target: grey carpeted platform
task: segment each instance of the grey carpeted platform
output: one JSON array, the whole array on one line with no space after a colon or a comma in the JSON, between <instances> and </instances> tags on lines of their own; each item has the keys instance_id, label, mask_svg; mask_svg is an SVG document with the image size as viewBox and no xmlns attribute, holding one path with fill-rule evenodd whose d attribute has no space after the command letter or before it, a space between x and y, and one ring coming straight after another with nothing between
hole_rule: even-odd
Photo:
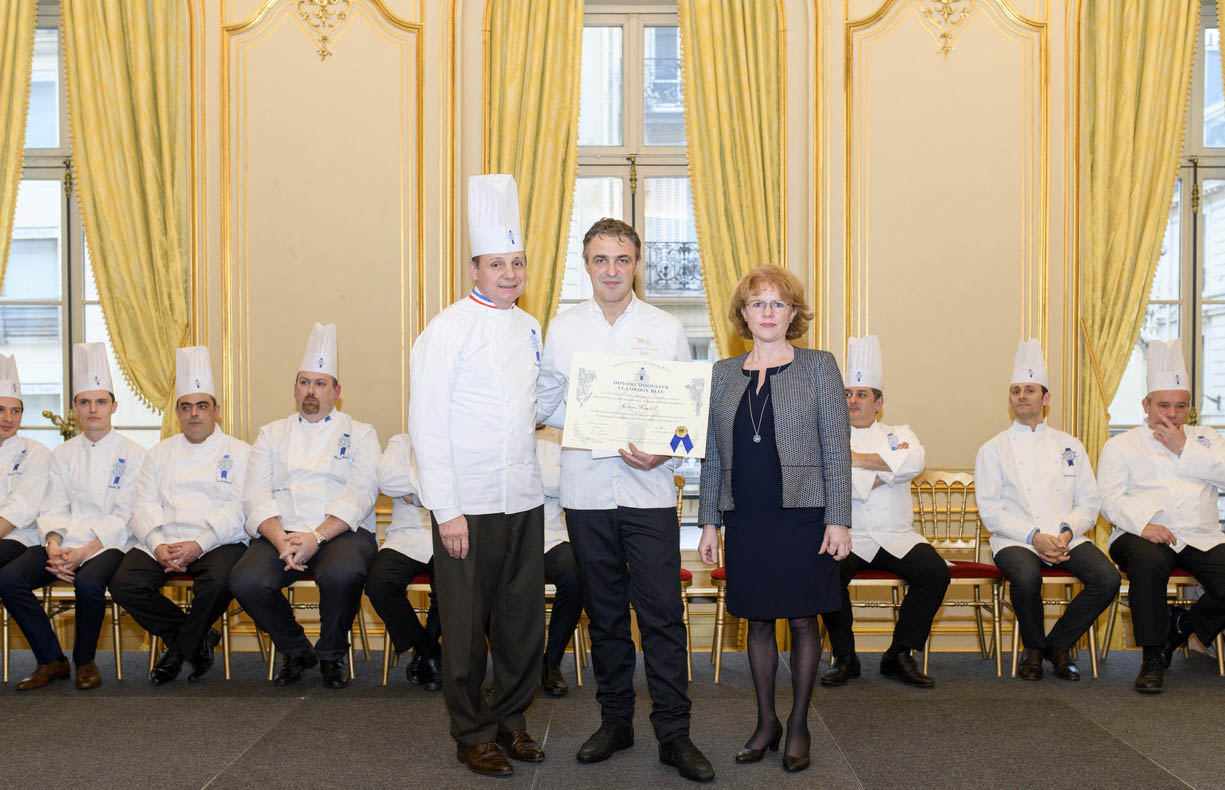
<instances>
[{"instance_id":1,"label":"grey carpeted platform","mask_svg":"<svg viewBox=\"0 0 1225 790\"><path fill-rule=\"evenodd\" d=\"M636 746L599 765L579 765L572 754L599 723L592 680L560 701L540 697L529 715L530 728L550 755L542 765L520 765L509 780L474 777L456 762L440 693L428 693L407 683L399 669L386 689L377 684L380 654L358 664L358 678L343 692L322 688L315 673L297 687L279 690L267 682L257 655L234 656L234 681L223 680L220 664L203 684L180 682L155 690L144 681L145 655L130 652L125 659L126 681L115 682L109 654L98 657L105 684L95 691L77 692L68 682L28 694L0 688L0 787L165 788L359 788L661 788L693 786L659 763L648 718L649 703L640 661ZM865 677L841 689L817 689L808 721L813 737L811 770L797 775L783 774L777 752L756 765L738 766L731 759L753 728L755 707L744 654L726 654L722 683L715 687L706 654L695 656L693 739L714 762L719 786L790 788L1125 788L1225 788L1225 678L1217 677L1214 662L1202 655L1175 659L1164 694L1145 698L1130 689L1139 653L1119 651L1102 665L1102 677L1069 684L1049 677L1039 684L993 677L993 664L969 654L933 654L930 670L939 685L932 691L912 690L877 675L877 656L864 654ZM784 658L779 674L778 709L784 719L789 712L790 679ZM33 666L29 652L14 652L12 675L18 679Z\"/></svg>"}]
</instances>

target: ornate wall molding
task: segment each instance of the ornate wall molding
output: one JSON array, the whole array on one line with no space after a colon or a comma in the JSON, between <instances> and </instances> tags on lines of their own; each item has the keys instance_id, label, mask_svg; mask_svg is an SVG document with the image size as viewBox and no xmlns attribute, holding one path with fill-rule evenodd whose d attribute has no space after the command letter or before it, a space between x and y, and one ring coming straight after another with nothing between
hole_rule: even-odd
<instances>
[{"instance_id":1,"label":"ornate wall molding","mask_svg":"<svg viewBox=\"0 0 1225 790\"><path fill-rule=\"evenodd\" d=\"M977 6L976 0L916 0L920 21L932 33L940 47L938 52L946 57L952 52L956 35L974 12Z\"/></svg>"},{"instance_id":2,"label":"ornate wall molding","mask_svg":"<svg viewBox=\"0 0 1225 790\"><path fill-rule=\"evenodd\" d=\"M330 48L348 18L352 5L352 0L298 0L296 9L305 29L317 46L316 52L324 62L332 53Z\"/></svg>"}]
</instances>

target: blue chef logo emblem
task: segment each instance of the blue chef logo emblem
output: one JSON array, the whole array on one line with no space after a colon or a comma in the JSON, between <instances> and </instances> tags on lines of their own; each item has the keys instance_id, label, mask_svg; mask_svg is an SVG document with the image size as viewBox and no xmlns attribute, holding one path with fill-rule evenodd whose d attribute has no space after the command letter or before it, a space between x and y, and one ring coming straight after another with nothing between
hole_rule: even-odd
<instances>
[{"instance_id":1,"label":"blue chef logo emblem","mask_svg":"<svg viewBox=\"0 0 1225 790\"><path fill-rule=\"evenodd\" d=\"M231 473L233 469L233 458L228 454L224 454L219 460L217 465L218 473L218 482L229 484L232 483L232 478Z\"/></svg>"},{"instance_id":2,"label":"blue chef logo emblem","mask_svg":"<svg viewBox=\"0 0 1225 790\"><path fill-rule=\"evenodd\" d=\"M1068 467L1073 467L1075 460L1075 453L1072 448L1068 447L1062 452L1062 459Z\"/></svg>"},{"instance_id":3,"label":"blue chef logo emblem","mask_svg":"<svg viewBox=\"0 0 1225 790\"><path fill-rule=\"evenodd\" d=\"M17 457L9 473L10 476L15 476L23 474L22 466L28 451L24 448Z\"/></svg>"},{"instance_id":4,"label":"blue chef logo emblem","mask_svg":"<svg viewBox=\"0 0 1225 790\"><path fill-rule=\"evenodd\" d=\"M887 440L889 444L891 450L896 451L900 445L900 444L895 433L891 432L887 434Z\"/></svg>"},{"instance_id":5,"label":"blue chef logo emblem","mask_svg":"<svg viewBox=\"0 0 1225 790\"><path fill-rule=\"evenodd\" d=\"M516 245L514 231L508 228L507 232L508 240L511 245L514 246Z\"/></svg>"},{"instance_id":6,"label":"blue chef logo emblem","mask_svg":"<svg viewBox=\"0 0 1225 790\"><path fill-rule=\"evenodd\" d=\"M111 480L109 487L113 489L119 489L121 481L126 471L126 459L120 457L112 467L110 476Z\"/></svg>"},{"instance_id":7,"label":"blue chef logo emblem","mask_svg":"<svg viewBox=\"0 0 1225 790\"><path fill-rule=\"evenodd\" d=\"M1031 368L1027 369L1027 374L1030 378L1034 376L1033 370L1034 369Z\"/></svg>"},{"instance_id":8,"label":"blue chef logo emblem","mask_svg":"<svg viewBox=\"0 0 1225 790\"><path fill-rule=\"evenodd\" d=\"M197 377L193 380L195 388L199 389L201 385L200 386L200 381Z\"/></svg>"},{"instance_id":9,"label":"blue chef logo emblem","mask_svg":"<svg viewBox=\"0 0 1225 790\"><path fill-rule=\"evenodd\" d=\"M535 356L536 363L539 365L541 358L541 345L539 335L536 329L531 329L531 342Z\"/></svg>"},{"instance_id":10,"label":"blue chef logo emblem","mask_svg":"<svg viewBox=\"0 0 1225 790\"><path fill-rule=\"evenodd\" d=\"M350 457L351 437L350 433L343 433L338 441L337 451L335 459L346 460Z\"/></svg>"},{"instance_id":11,"label":"blue chef logo emblem","mask_svg":"<svg viewBox=\"0 0 1225 790\"><path fill-rule=\"evenodd\" d=\"M317 361L318 368L321 370L325 367L325 362L324 357L320 356Z\"/></svg>"},{"instance_id":12,"label":"blue chef logo emblem","mask_svg":"<svg viewBox=\"0 0 1225 790\"><path fill-rule=\"evenodd\" d=\"M1200 436L1196 438L1200 445L1206 448L1211 448L1212 444L1210 439L1206 436Z\"/></svg>"},{"instance_id":13,"label":"blue chef logo emblem","mask_svg":"<svg viewBox=\"0 0 1225 790\"><path fill-rule=\"evenodd\" d=\"M857 383L862 381L862 371L857 371L856 374L856 381Z\"/></svg>"},{"instance_id":14,"label":"blue chef logo emblem","mask_svg":"<svg viewBox=\"0 0 1225 790\"><path fill-rule=\"evenodd\" d=\"M1175 375L1174 373L1174 382L1176 386L1180 385L1181 381L1180 379L1180 375L1176 373Z\"/></svg>"}]
</instances>

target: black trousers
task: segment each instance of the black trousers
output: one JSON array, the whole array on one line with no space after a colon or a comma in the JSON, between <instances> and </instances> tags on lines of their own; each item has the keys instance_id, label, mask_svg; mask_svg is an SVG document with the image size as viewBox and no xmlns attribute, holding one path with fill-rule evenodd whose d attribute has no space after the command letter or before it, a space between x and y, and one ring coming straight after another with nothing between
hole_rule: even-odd
<instances>
[{"instance_id":1,"label":"black trousers","mask_svg":"<svg viewBox=\"0 0 1225 790\"><path fill-rule=\"evenodd\" d=\"M246 545L238 543L219 546L206 553L186 568L193 578L191 608L185 612L161 592L170 576L154 558L139 548L133 548L127 553L110 582L111 596L147 631L163 640L168 649L173 649L191 661L199 654L206 632L221 616L233 598L228 585L232 569L246 551Z\"/></svg>"},{"instance_id":2,"label":"black trousers","mask_svg":"<svg viewBox=\"0 0 1225 790\"><path fill-rule=\"evenodd\" d=\"M434 588L434 562L423 563L393 549L383 548L377 552L371 565L366 584L366 592L379 616L384 622L397 654L413 649L417 654L429 658L439 658L440 625ZM431 585L430 600L425 626L422 625L413 606L406 597L406 589L415 577L424 573L429 573Z\"/></svg>"},{"instance_id":3,"label":"black trousers","mask_svg":"<svg viewBox=\"0 0 1225 790\"><path fill-rule=\"evenodd\" d=\"M287 585L312 573L319 592L320 635L314 649L320 660L337 661L346 655L353 622L360 606L368 569L378 547L375 533L363 529L343 533L326 542L307 564L307 572L284 570L284 564L273 544L261 537L252 541L246 552L233 568L230 581L231 591L242 607L255 621L258 627L268 632L278 650L285 655L301 657L310 654L311 646L282 590Z\"/></svg>"},{"instance_id":4,"label":"black trousers","mask_svg":"<svg viewBox=\"0 0 1225 790\"><path fill-rule=\"evenodd\" d=\"M840 611L822 614L829 633L833 656L840 658L855 652L853 609L848 586L854 575L866 569L880 570L896 574L906 581L909 586L900 606L893 636L893 645L914 650L923 650L934 618L942 603L944 595L950 583L950 576L947 564L928 543L914 545L902 558L895 557L882 548L878 550L872 560L868 561L852 553L839 562L839 572L842 589L842 606Z\"/></svg>"},{"instance_id":5,"label":"black trousers","mask_svg":"<svg viewBox=\"0 0 1225 790\"><path fill-rule=\"evenodd\" d=\"M1120 535L1110 546L1110 555L1129 576L1129 600L1136 643L1141 646L1155 646L1163 644L1167 636L1169 618L1166 591L1170 575L1175 568L1182 568L1193 574L1205 592L1188 611L1196 636L1207 646L1225 626L1225 543L1204 551L1188 546L1178 553L1167 545L1156 544L1130 533Z\"/></svg>"},{"instance_id":6,"label":"black trousers","mask_svg":"<svg viewBox=\"0 0 1225 790\"><path fill-rule=\"evenodd\" d=\"M679 574L680 569L679 528L674 507L646 509L619 507L614 510L566 510L567 526L578 567L583 604L588 614L593 666L603 721L631 726L635 701L633 682L637 654L631 635L630 603L634 606L641 635L648 689L652 699L651 720L658 740L664 742L689 733L691 703L687 695L687 662Z\"/></svg>"},{"instance_id":7,"label":"black trousers","mask_svg":"<svg viewBox=\"0 0 1225 790\"><path fill-rule=\"evenodd\" d=\"M19 541L9 539L0 539L0 569L24 553L29 548Z\"/></svg>"},{"instance_id":8,"label":"black trousers","mask_svg":"<svg viewBox=\"0 0 1225 790\"><path fill-rule=\"evenodd\" d=\"M57 578L46 570L47 556L45 547L35 546L27 549L18 557L0 569L0 599L29 642L38 664L47 664L65 658L53 626L35 591L52 583ZM93 662L106 610L106 588L125 554L116 548L103 551L80 566L75 575L75 633L73 660L77 666Z\"/></svg>"},{"instance_id":9,"label":"black trousers","mask_svg":"<svg viewBox=\"0 0 1225 790\"><path fill-rule=\"evenodd\" d=\"M457 741L469 746L492 741L498 731L513 731L526 729L525 713L533 701L540 682L539 672L544 639L543 572L543 505L528 511L512 514L467 515L469 550L465 559L452 558L442 545L437 523L433 521L435 580L442 632L442 665L445 699L451 721L451 734ZM488 703L482 691L489 651L493 656L493 701Z\"/></svg>"},{"instance_id":10,"label":"black trousers","mask_svg":"<svg viewBox=\"0 0 1225 790\"><path fill-rule=\"evenodd\" d=\"M545 579L554 586L556 590L549 620L544 658L547 664L556 666L561 662L568 644L581 616L582 604L577 565L570 542L561 542L544 554L544 569Z\"/></svg>"},{"instance_id":11,"label":"black trousers","mask_svg":"<svg viewBox=\"0 0 1225 790\"><path fill-rule=\"evenodd\" d=\"M994 562L1010 585L1010 598L1023 645L1027 648L1040 649L1050 646L1065 650L1071 647L1111 603L1119 588L1121 578L1118 571L1101 550L1087 541L1071 550L1068 559L1054 567L1073 573L1084 585L1049 631L1045 629L1041 573L1044 563L1033 551L1017 546L1007 547L994 555Z\"/></svg>"}]
</instances>

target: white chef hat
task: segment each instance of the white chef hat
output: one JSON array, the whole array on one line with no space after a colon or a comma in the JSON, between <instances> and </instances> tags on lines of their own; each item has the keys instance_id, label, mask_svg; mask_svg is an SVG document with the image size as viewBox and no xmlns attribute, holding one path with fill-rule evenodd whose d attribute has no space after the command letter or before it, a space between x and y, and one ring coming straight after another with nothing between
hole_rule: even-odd
<instances>
[{"instance_id":1,"label":"white chef hat","mask_svg":"<svg viewBox=\"0 0 1225 790\"><path fill-rule=\"evenodd\" d=\"M1147 383L1147 393L1165 390L1181 390L1190 391L1190 379L1186 370L1180 338L1167 341L1153 340L1150 344L1148 350Z\"/></svg>"},{"instance_id":2,"label":"white chef hat","mask_svg":"<svg viewBox=\"0 0 1225 790\"><path fill-rule=\"evenodd\" d=\"M0 354L0 397L11 397L20 400L22 395L15 357Z\"/></svg>"},{"instance_id":3,"label":"white chef hat","mask_svg":"<svg viewBox=\"0 0 1225 790\"><path fill-rule=\"evenodd\" d=\"M338 361L336 328L334 324L322 324L315 322L304 355L298 369L300 371L319 372L324 373L338 380Z\"/></svg>"},{"instance_id":4,"label":"white chef hat","mask_svg":"<svg viewBox=\"0 0 1225 790\"><path fill-rule=\"evenodd\" d=\"M525 251L520 219L517 185L512 175L492 174L469 177L468 185L468 207L469 237L472 256Z\"/></svg>"},{"instance_id":5,"label":"white chef hat","mask_svg":"<svg viewBox=\"0 0 1225 790\"><path fill-rule=\"evenodd\" d=\"M175 393L176 400L190 394L205 394L216 397L214 382L208 348L203 345L176 349L176 370Z\"/></svg>"},{"instance_id":6,"label":"white chef hat","mask_svg":"<svg viewBox=\"0 0 1225 790\"><path fill-rule=\"evenodd\" d=\"M1014 359L1010 382L1011 384L1028 383L1035 383L1049 389L1049 377L1046 363L1040 342L1035 337L1019 342Z\"/></svg>"},{"instance_id":7,"label":"white chef hat","mask_svg":"<svg viewBox=\"0 0 1225 790\"><path fill-rule=\"evenodd\" d=\"M108 357L104 343L99 342L79 343L73 345L73 398L83 392L103 390L114 394L114 389L111 377Z\"/></svg>"},{"instance_id":8,"label":"white chef hat","mask_svg":"<svg viewBox=\"0 0 1225 790\"><path fill-rule=\"evenodd\" d=\"M849 388L862 387L883 390L882 356L878 336L868 335L858 339L853 337L849 339L845 377L845 386Z\"/></svg>"}]
</instances>

